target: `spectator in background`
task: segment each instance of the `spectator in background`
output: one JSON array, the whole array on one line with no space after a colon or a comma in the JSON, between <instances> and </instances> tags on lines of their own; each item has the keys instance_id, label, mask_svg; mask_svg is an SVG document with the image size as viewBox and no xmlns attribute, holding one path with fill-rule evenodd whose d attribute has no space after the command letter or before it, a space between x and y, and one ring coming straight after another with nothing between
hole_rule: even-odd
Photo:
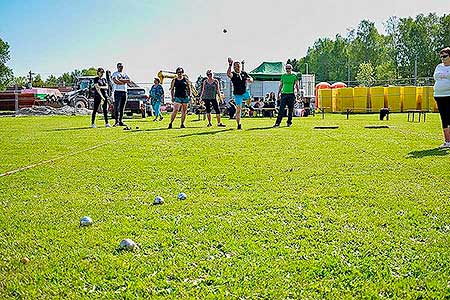
<instances>
[{"instance_id":1,"label":"spectator in background","mask_svg":"<svg viewBox=\"0 0 450 300\"><path fill-rule=\"evenodd\" d=\"M206 80L203 81L200 99L202 99L205 104L206 111L208 120L207 128L212 126L211 119L211 105L215 111L218 124L219 127L225 127L225 125L221 123L220 111L217 99L220 99L220 90L219 81L213 77L213 74L211 70L207 70L206 74L207 76Z\"/></svg>"},{"instance_id":2,"label":"spectator in background","mask_svg":"<svg viewBox=\"0 0 450 300\"><path fill-rule=\"evenodd\" d=\"M160 79L158 78L154 78L154 84L151 88L149 94L154 113L155 119L152 121L157 121L159 116L159 121L163 120L163 119L160 108L162 101L163 103L164 96L164 92L163 88L160 83Z\"/></svg>"},{"instance_id":3,"label":"spectator in background","mask_svg":"<svg viewBox=\"0 0 450 300\"><path fill-rule=\"evenodd\" d=\"M187 77L184 73L184 70L181 66L176 69L177 78L176 76L172 81L170 90L171 91L172 102L174 102L174 107L168 129L172 128L173 121L175 120L178 111L181 107L181 124L180 128L186 128L184 123L186 118L187 111L187 107L190 101L191 92L189 79Z\"/></svg>"},{"instance_id":4,"label":"spectator in background","mask_svg":"<svg viewBox=\"0 0 450 300\"><path fill-rule=\"evenodd\" d=\"M441 118L444 136L444 142L439 148L450 148L450 83L450 47L442 49L439 53L442 63L438 64L435 69L434 74L435 83L434 88L434 97L437 104L438 108Z\"/></svg>"},{"instance_id":5,"label":"spectator in background","mask_svg":"<svg viewBox=\"0 0 450 300\"><path fill-rule=\"evenodd\" d=\"M241 70L241 65L239 61L232 62L234 61L230 58L228 58L228 62L229 66L227 70L227 75L230 79L232 83L233 87L233 93L235 101L236 107L236 115L237 129L240 130L242 129L241 120L240 122L241 116L241 112L243 101L250 99L250 94L247 90L247 83L253 83L253 78L244 71ZM233 71L231 70L233 66Z\"/></svg>"},{"instance_id":6,"label":"spectator in background","mask_svg":"<svg viewBox=\"0 0 450 300\"><path fill-rule=\"evenodd\" d=\"M289 128L292 124L292 119L294 106L294 102L296 98L295 91L299 94L299 83L298 79L296 75L292 73L292 67L289 63L286 66L286 73L281 76L278 93L278 98L281 99L279 113L276 121L273 127L279 127L283 117L285 113L286 105L288 108L288 116L287 125Z\"/></svg>"},{"instance_id":7,"label":"spectator in background","mask_svg":"<svg viewBox=\"0 0 450 300\"><path fill-rule=\"evenodd\" d=\"M108 116L107 105L108 107L107 96L108 87L107 80L103 76L105 72L103 68L97 68L97 77L94 78L94 106L91 119L91 128L96 128L95 122L96 114L101 103L106 127L109 128L110 126L108 122Z\"/></svg>"},{"instance_id":8,"label":"spectator in background","mask_svg":"<svg viewBox=\"0 0 450 300\"><path fill-rule=\"evenodd\" d=\"M227 109L228 113L230 119L234 119L235 117L236 112L237 110L236 105L234 99L231 99L228 104L228 105Z\"/></svg>"},{"instance_id":9,"label":"spectator in background","mask_svg":"<svg viewBox=\"0 0 450 300\"><path fill-rule=\"evenodd\" d=\"M127 74L123 70L123 64L119 62L117 65L117 71L113 73L111 77L114 84L113 88L114 92L114 108L115 122L114 126L127 126L123 123L123 119L124 109L126 104L127 98L127 84L130 83L130 79Z\"/></svg>"}]
</instances>

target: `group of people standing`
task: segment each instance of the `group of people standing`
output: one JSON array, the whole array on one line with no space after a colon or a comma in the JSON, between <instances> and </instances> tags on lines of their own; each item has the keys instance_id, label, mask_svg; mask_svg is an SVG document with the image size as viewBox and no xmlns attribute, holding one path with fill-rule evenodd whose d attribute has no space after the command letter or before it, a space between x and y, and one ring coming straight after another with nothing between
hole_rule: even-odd
<instances>
[{"instance_id":1,"label":"group of people standing","mask_svg":"<svg viewBox=\"0 0 450 300\"><path fill-rule=\"evenodd\" d=\"M170 90L172 101L174 105L169 124L168 129L173 128L173 123L177 115L178 111L181 111L181 123L180 128L185 128L185 123L188 106L190 102L191 88L191 84L182 67L176 68L176 77L172 80ZM233 88L234 103L236 107L236 115L237 129L242 129L241 118L241 113L243 102L250 99L250 94L246 85L253 82L253 78L247 73L241 69L241 63L228 58L228 64L227 75L232 82ZM117 63L117 71L112 74L110 80L112 87L112 92L114 99L114 115L115 121L114 126L126 126L123 122L123 118L124 110L127 99L127 86L131 81L129 77L123 70L123 63ZM220 85L218 80L214 78L214 74L211 70L207 70L205 79L202 84L200 98L205 104L208 121L208 127L212 126L211 112L213 107L216 114L217 126L221 127L225 127L221 120L219 104L217 100L221 97ZM296 75L292 74L292 66L288 64L286 67L286 73L282 76L278 93L281 98L280 113L274 126L279 127L282 118L285 114L285 108L287 105L289 111L287 124L289 127L292 123L293 106L295 98L294 89L299 92L298 81ZM95 119L98 108L102 105L102 108L106 127L111 127L108 122L107 109L107 98L110 87L107 80L104 76L105 72L103 68L98 68L97 72L97 76L94 80L94 109L91 117L92 121L92 127L95 128ZM163 118L160 107L164 99L164 91L159 78L155 78L154 83L149 92L149 97L154 111L155 121L162 120Z\"/></svg>"},{"instance_id":2,"label":"group of people standing","mask_svg":"<svg viewBox=\"0 0 450 300\"><path fill-rule=\"evenodd\" d=\"M440 147L445 148L450 148L450 47L440 50L439 55L442 62L436 68L434 74L435 83L434 88L434 95L441 118L444 137L444 142ZM286 106L288 110L287 117L287 126L291 127L296 96L300 95L299 82L297 76L292 73L292 65L286 64L286 73L281 76L277 95L280 100L279 112L273 127L279 127L283 118L286 114ZM181 111L181 128L185 128L185 121L191 93L191 84L182 67L177 67L176 72L176 77L172 80L170 89L172 101L174 105L168 129L172 128L178 111ZM247 73L241 69L241 63L228 57L228 64L227 75L231 80L233 87L234 104L236 108L236 115L237 129L242 129L241 118L241 113L243 102L251 98L246 85L253 82L253 78ZM126 126L123 122L123 117L127 96L127 84L131 82L129 77L123 70L123 63L117 63L117 70L111 76L114 99L114 113L115 121L114 126ZM211 113L211 108L215 109L218 127L225 127L220 118L220 110L217 100L221 94L219 81L215 79L212 71L208 70L202 85L200 97L205 104L208 121L208 127L212 126ZM111 127L108 122L107 107L107 99L110 88L108 80L104 78L105 70L99 67L94 82L94 108L91 119L93 128L96 128L95 121L96 113L101 104L106 127ZM164 91L161 85L159 78L155 78L149 94L155 117L154 121L163 119L160 108L164 98Z\"/></svg>"},{"instance_id":3,"label":"group of people standing","mask_svg":"<svg viewBox=\"0 0 450 300\"><path fill-rule=\"evenodd\" d=\"M117 63L117 70L111 76L113 96L114 96L114 112L115 124L112 126L126 126L123 122L123 118L124 110L127 99L127 84L131 82L129 77L123 70L123 63ZM105 73L104 69L100 67L97 70L97 77L94 78L94 106L91 118L91 127L96 129L95 119L98 108L102 105L102 109L104 117L105 125L107 128L111 127L108 121L108 91L110 91L110 84L108 84L108 80L104 77Z\"/></svg>"}]
</instances>

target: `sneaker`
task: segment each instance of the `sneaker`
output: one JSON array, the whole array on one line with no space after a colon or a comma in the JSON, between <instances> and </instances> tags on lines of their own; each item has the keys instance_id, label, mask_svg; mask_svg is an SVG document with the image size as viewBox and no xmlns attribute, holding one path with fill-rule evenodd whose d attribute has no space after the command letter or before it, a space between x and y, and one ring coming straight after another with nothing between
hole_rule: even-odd
<instances>
[{"instance_id":1,"label":"sneaker","mask_svg":"<svg viewBox=\"0 0 450 300\"><path fill-rule=\"evenodd\" d=\"M242 125L240 124L238 124L237 128L238 130L242 130Z\"/></svg>"},{"instance_id":2,"label":"sneaker","mask_svg":"<svg viewBox=\"0 0 450 300\"><path fill-rule=\"evenodd\" d=\"M106 129L107 128L111 128L111 126L108 122L107 124L105 124Z\"/></svg>"},{"instance_id":3,"label":"sneaker","mask_svg":"<svg viewBox=\"0 0 450 300\"><path fill-rule=\"evenodd\" d=\"M93 124L92 123L91 128L96 128L96 126L97 125Z\"/></svg>"},{"instance_id":4,"label":"sneaker","mask_svg":"<svg viewBox=\"0 0 450 300\"><path fill-rule=\"evenodd\" d=\"M122 126L127 127L127 125L125 123L121 122L117 123L120 124L117 126Z\"/></svg>"},{"instance_id":5,"label":"sneaker","mask_svg":"<svg viewBox=\"0 0 450 300\"><path fill-rule=\"evenodd\" d=\"M292 125L292 123L287 123L287 127L291 127Z\"/></svg>"},{"instance_id":6,"label":"sneaker","mask_svg":"<svg viewBox=\"0 0 450 300\"><path fill-rule=\"evenodd\" d=\"M162 121L163 120L163 116L160 116L159 120Z\"/></svg>"},{"instance_id":7,"label":"sneaker","mask_svg":"<svg viewBox=\"0 0 450 300\"><path fill-rule=\"evenodd\" d=\"M218 127L226 127L226 125L222 123L220 123L219 122Z\"/></svg>"},{"instance_id":8,"label":"sneaker","mask_svg":"<svg viewBox=\"0 0 450 300\"><path fill-rule=\"evenodd\" d=\"M213 125L210 123L208 123L207 127L211 127Z\"/></svg>"},{"instance_id":9,"label":"sneaker","mask_svg":"<svg viewBox=\"0 0 450 300\"><path fill-rule=\"evenodd\" d=\"M280 124L275 124L274 123L273 128L277 128L280 127Z\"/></svg>"},{"instance_id":10,"label":"sneaker","mask_svg":"<svg viewBox=\"0 0 450 300\"><path fill-rule=\"evenodd\" d=\"M152 120L154 121L153 122L157 121L159 119L156 118Z\"/></svg>"},{"instance_id":11,"label":"sneaker","mask_svg":"<svg viewBox=\"0 0 450 300\"><path fill-rule=\"evenodd\" d=\"M186 128L184 124L181 124L180 128Z\"/></svg>"},{"instance_id":12,"label":"sneaker","mask_svg":"<svg viewBox=\"0 0 450 300\"><path fill-rule=\"evenodd\" d=\"M450 148L450 142L444 142L443 144L438 147L440 148Z\"/></svg>"},{"instance_id":13,"label":"sneaker","mask_svg":"<svg viewBox=\"0 0 450 300\"><path fill-rule=\"evenodd\" d=\"M112 126L115 127L120 126L118 122L117 122Z\"/></svg>"},{"instance_id":14,"label":"sneaker","mask_svg":"<svg viewBox=\"0 0 450 300\"><path fill-rule=\"evenodd\" d=\"M169 123L168 128L168 129L172 129L172 123Z\"/></svg>"}]
</instances>

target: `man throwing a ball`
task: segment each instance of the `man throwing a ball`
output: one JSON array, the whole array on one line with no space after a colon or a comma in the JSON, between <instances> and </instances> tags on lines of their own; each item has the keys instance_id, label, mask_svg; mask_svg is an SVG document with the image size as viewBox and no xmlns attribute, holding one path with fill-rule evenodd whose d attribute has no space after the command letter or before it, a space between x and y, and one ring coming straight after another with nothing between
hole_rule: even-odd
<instances>
[{"instance_id":1,"label":"man throwing a ball","mask_svg":"<svg viewBox=\"0 0 450 300\"><path fill-rule=\"evenodd\" d=\"M250 99L250 95L247 89L247 82L253 83L253 78L246 73L245 71L241 71L241 65L239 61L232 62L234 61L230 58L228 58L228 62L229 66L227 71L227 75L230 79L233 85L233 93L236 105L236 114L237 128L238 130L242 129L241 122L240 123L242 105L243 101ZM233 67L233 71L231 71L232 65Z\"/></svg>"}]
</instances>

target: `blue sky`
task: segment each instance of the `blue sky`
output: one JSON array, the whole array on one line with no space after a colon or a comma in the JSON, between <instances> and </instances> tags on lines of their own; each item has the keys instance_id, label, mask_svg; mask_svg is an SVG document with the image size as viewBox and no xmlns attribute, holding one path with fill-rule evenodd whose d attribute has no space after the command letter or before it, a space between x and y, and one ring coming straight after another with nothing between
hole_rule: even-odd
<instances>
[{"instance_id":1,"label":"blue sky","mask_svg":"<svg viewBox=\"0 0 450 300\"><path fill-rule=\"evenodd\" d=\"M122 61L128 74L137 82L150 82L159 69L173 70L180 65L194 78L209 68L219 72L225 72L227 56L246 61L248 69L256 67L263 61L284 61L288 58L304 56L308 48L318 37L333 37L339 33L345 35L348 28L355 28L362 19L374 21L381 32L388 17L395 15L400 17L415 16L420 13L435 12L439 14L449 13L449 0L376 0L351 0L338 2L334 0L311 1L295 0L222 0L162 0L158 1L116 0L99 0L57 1L53 0L31 1L12 1L0 0L0 37L10 44L11 59L8 63L16 76L24 76L29 70L40 73L44 78L51 74L59 75L63 73L92 66L113 69L116 61ZM224 28L229 29L227 34L221 33Z\"/></svg>"}]
</instances>

